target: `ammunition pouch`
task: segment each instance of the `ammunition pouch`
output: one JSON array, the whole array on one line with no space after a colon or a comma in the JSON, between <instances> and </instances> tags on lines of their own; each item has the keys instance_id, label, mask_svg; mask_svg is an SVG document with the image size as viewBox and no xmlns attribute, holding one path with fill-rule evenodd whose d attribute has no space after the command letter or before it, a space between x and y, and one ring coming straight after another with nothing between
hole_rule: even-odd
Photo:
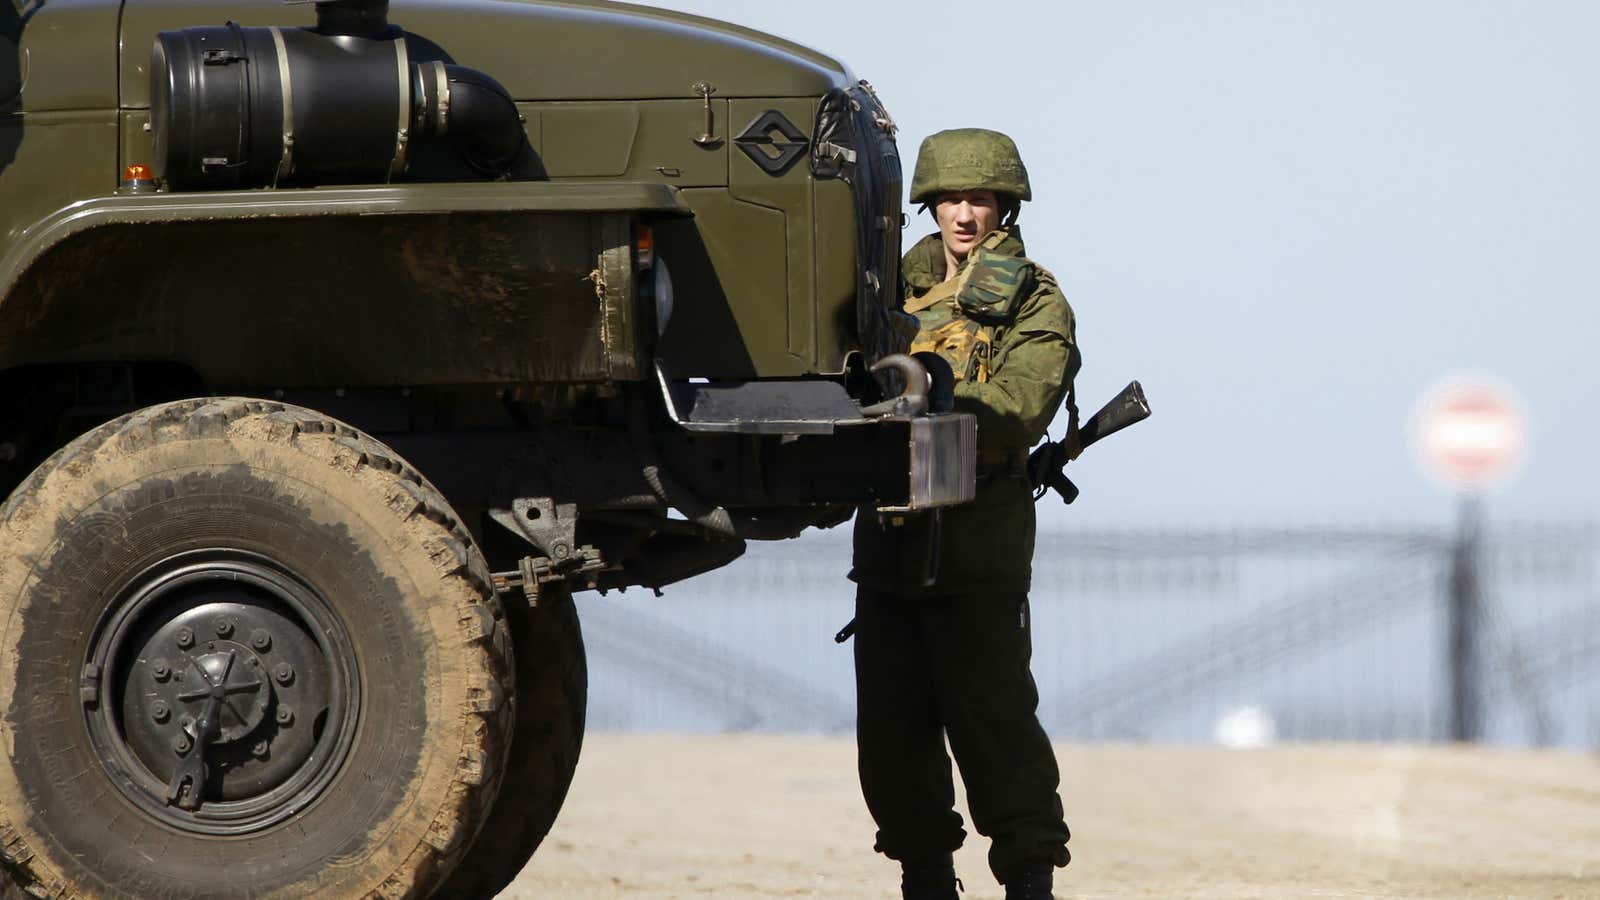
<instances>
[{"instance_id":1,"label":"ammunition pouch","mask_svg":"<svg viewBox=\"0 0 1600 900\"><path fill-rule=\"evenodd\" d=\"M993 256L985 253L970 264L969 269L963 276L963 284L957 296L957 303L964 314L975 321L991 325L1006 324L1014 319L1023 300L1031 294L1036 284L1037 278L1034 263L1024 258Z\"/></svg>"},{"instance_id":2,"label":"ammunition pouch","mask_svg":"<svg viewBox=\"0 0 1600 900\"><path fill-rule=\"evenodd\" d=\"M992 364L993 330L970 319L955 318L936 328L920 332L910 348L915 356L936 355L944 359L951 371L955 380L982 383L988 382Z\"/></svg>"}]
</instances>

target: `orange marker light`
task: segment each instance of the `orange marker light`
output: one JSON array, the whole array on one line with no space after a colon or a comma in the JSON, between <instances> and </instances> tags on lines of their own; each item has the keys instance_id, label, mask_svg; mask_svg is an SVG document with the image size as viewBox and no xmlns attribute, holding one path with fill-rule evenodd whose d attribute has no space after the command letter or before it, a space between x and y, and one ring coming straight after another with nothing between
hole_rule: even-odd
<instances>
[{"instance_id":1,"label":"orange marker light","mask_svg":"<svg viewBox=\"0 0 1600 900\"><path fill-rule=\"evenodd\" d=\"M636 247L638 264L642 270L651 267L654 263L654 247L653 230L650 225L640 224L636 230Z\"/></svg>"},{"instance_id":2,"label":"orange marker light","mask_svg":"<svg viewBox=\"0 0 1600 900\"><path fill-rule=\"evenodd\" d=\"M127 183L129 182L146 181L152 180L153 175L149 167L143 164L131 164L126 167L123 178L123 182Z\"/></svg>"}]
</instances>

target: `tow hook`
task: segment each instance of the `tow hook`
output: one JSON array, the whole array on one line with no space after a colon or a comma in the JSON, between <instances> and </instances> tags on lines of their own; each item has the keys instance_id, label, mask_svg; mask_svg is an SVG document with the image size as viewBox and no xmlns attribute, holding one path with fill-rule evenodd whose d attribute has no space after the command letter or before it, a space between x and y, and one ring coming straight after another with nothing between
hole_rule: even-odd
<instances>
[{"instance_id":1,"label":"tow hook","mask_svg":"<svg viewBox=\"0 0 1600 900\"><path fill-rule=\"evenodd\" d=\"M892 369L899 372L905 385L902 395L862 409L862 413L867 416L915 417L927 413L929 408L930 378L928 368L918 359L906 354L894 354L885 357L871 367L870 371L875 374Z\"/></svg>"}]
</instances>

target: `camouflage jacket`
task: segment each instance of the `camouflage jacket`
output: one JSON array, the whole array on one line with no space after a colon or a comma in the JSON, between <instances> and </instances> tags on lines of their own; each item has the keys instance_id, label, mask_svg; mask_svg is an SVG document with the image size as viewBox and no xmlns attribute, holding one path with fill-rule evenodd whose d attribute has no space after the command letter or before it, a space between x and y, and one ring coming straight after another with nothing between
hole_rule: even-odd
<instances>
[{"instance_id":1,"label":"camouflage jacket","mask_svg":"<svg viewBox=\"0 0 1600 900\"><path fill-rule=\"evenodd\" d=\"M1073 313L1051 273L1026 259L1020 229L998 230L984 239L952 279L946 279L946 262L939 235L930 235L913 247L902 262L907 309L922 324L912 349L934 351L949 361L958 379L955 391L956 411L975 414L979 425L979 485L975 503L944 511L934 588L924 589L917 580L928 545L927 516L881 517L865 507L856 519L853 581L882 590L945 593L975 590L1028 591L1035 527L1033 502L1024 467L1027 450L1041 439L1067 396L1080 364Z\"/></svg>"}]
</instances>

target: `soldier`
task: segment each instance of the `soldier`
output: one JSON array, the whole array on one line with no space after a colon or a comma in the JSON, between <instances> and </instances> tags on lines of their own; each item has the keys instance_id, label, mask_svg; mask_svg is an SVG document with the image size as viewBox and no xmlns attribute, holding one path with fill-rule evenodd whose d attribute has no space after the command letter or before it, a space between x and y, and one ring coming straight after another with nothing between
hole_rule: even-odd
<instances>
[{"instance_id":1,"label":"soldier","mask_svg":"<svg viewBox=\"0 0 1600 900\"><path fill-rule=\"evenodd\" d=\"M1028 596L1035 536L1034 502L1026 472L1027 451L1044 436L1080 365L1072 312L1051 274L1026 258L1016 219L1032 188L1013 140L993 131L966 129L937 133L922 144L912 186L912 201L931 209L940 229L917 244L904 258L905 306L922 324L912 350L932 350L949 362L956 376L955 409L976 415L979 423L978 491L975 503L943 511L942 526L925 516L857 516L851 579L857 583L856 655L859 769L865 800L878 826L876 849L901 863L904 898L951 900L957 897L952 853L964 840L963 820L956 811L946 736L965 783L975 828L992 840L988 863L1010 900L1050 898L1053 870L1069 862L1056 759L1036 715L1038 694L1029 666L1031 647ZM934 582L927 585L929 539L935 540Z\"/></svg>"}]
</instances>

